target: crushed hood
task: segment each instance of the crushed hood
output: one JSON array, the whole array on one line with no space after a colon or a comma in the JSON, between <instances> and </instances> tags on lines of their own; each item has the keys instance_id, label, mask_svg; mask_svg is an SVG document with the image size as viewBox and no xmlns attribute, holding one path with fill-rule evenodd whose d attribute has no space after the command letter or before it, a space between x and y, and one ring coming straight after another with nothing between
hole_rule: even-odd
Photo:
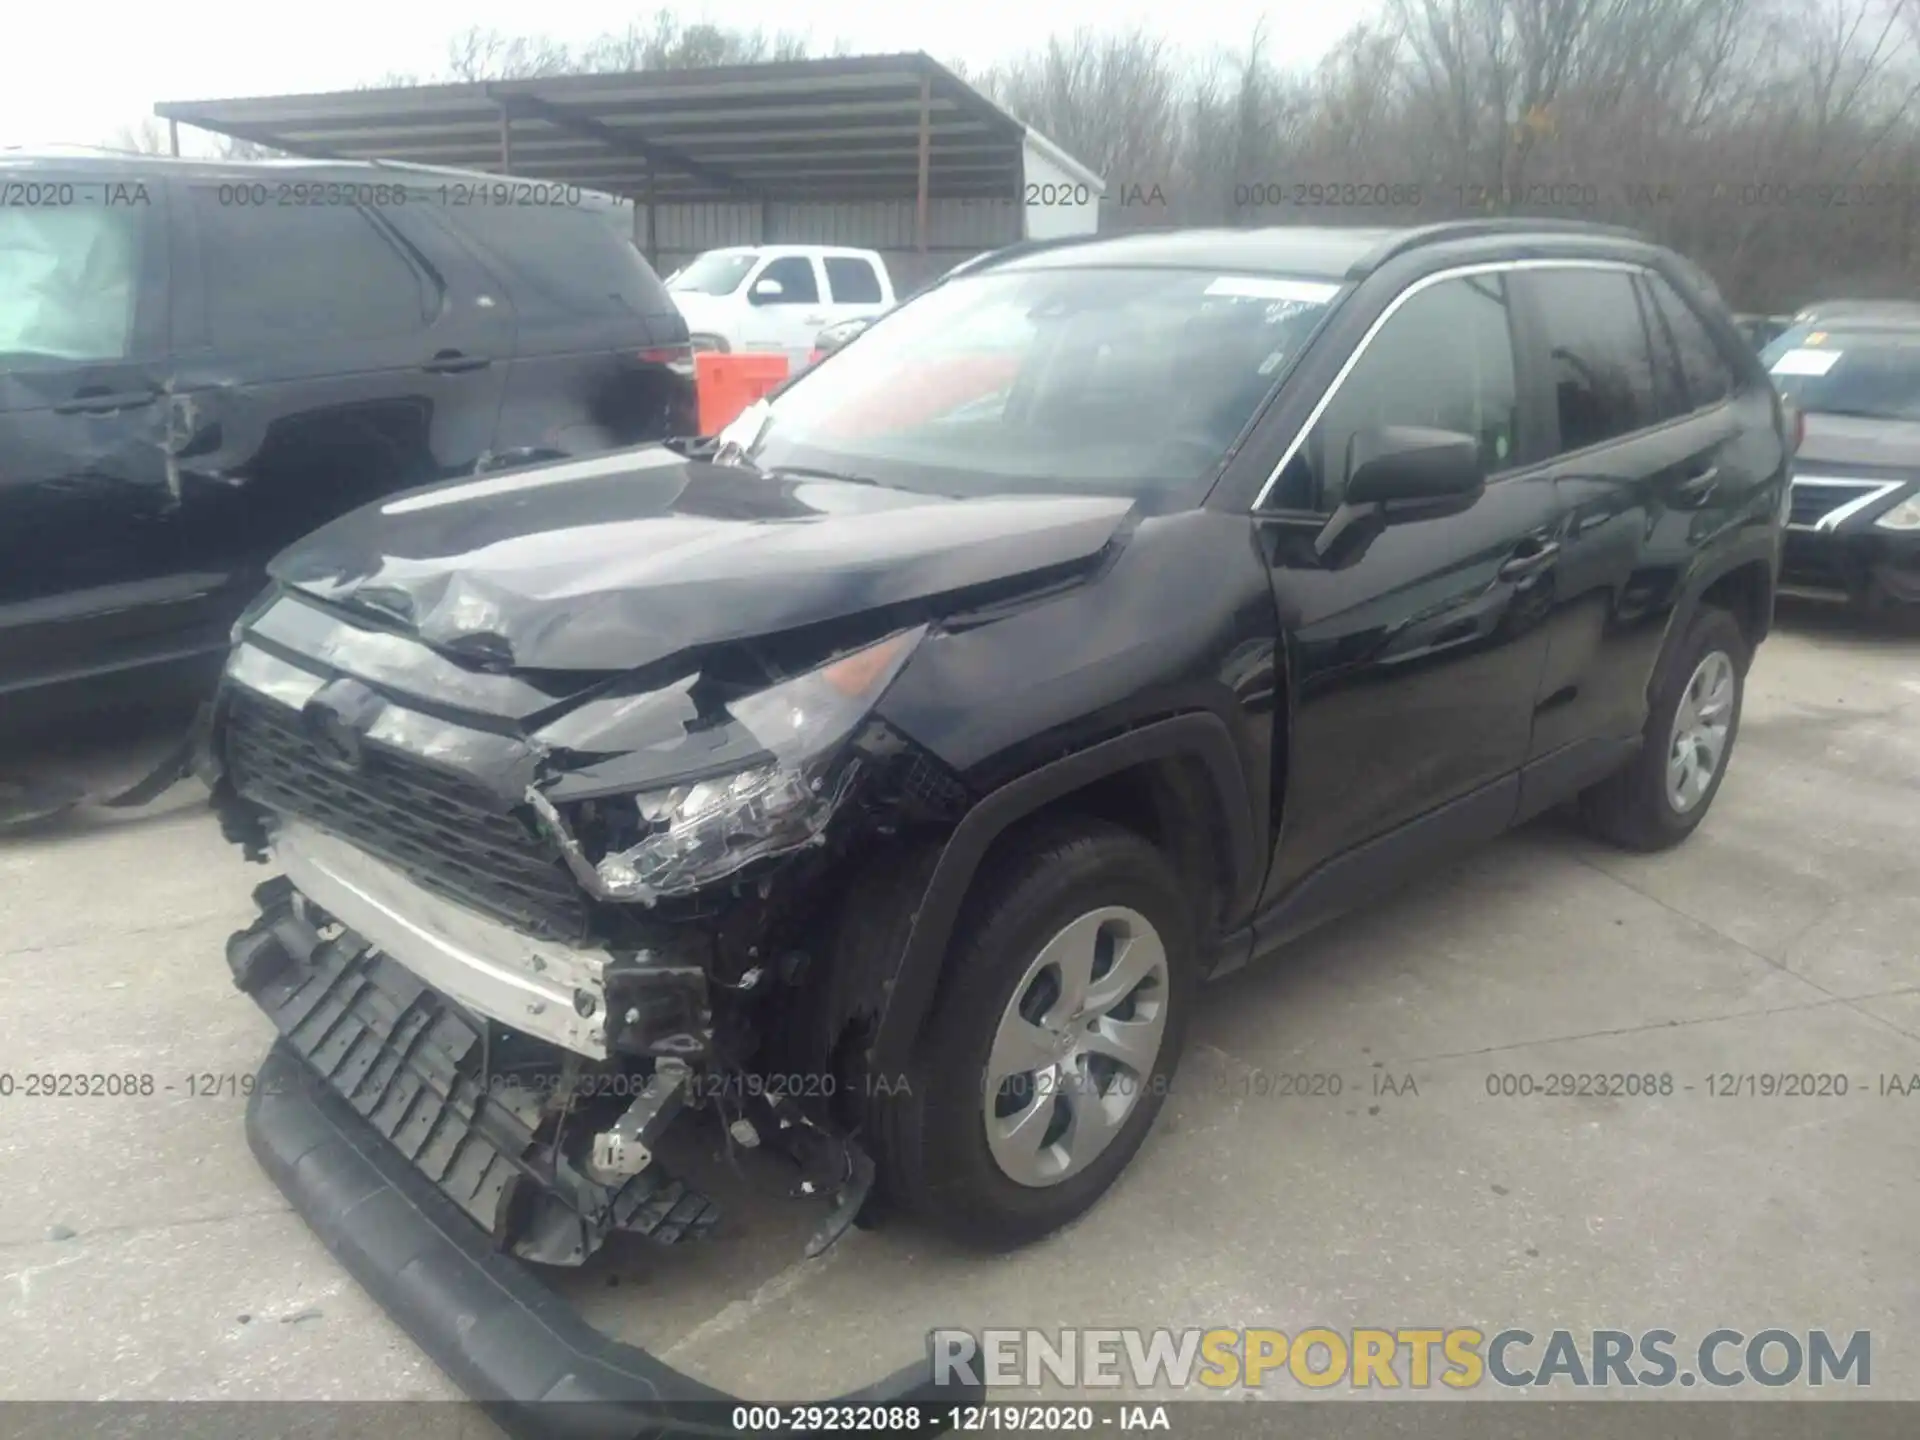
<instances>
[{"instance_id":1,"label":"crushed hood","mask_svg":"<svg viewBox=\"0 0 1920 1440\"><path fill-rule=\"evenodd\" d=\"M750 638L1093 559L1111 541L1132 506L1123 497L1035 495L955 499L838 481L771 478L740 467L710 465L655 447L443 484L367 506L329 524L274 559L273 577L317 598L381 616L441 651L498 668L601 671L639 668L698 646Z\"/></svg>"}]
</instances>

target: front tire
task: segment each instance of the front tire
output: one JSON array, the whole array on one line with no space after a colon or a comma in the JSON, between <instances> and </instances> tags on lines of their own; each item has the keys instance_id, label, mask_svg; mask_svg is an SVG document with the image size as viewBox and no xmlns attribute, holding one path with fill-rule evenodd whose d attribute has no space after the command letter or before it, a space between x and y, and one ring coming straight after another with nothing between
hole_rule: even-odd
<instances>
[{"instance_id":1,"label":"front tire","mask_svg":"<svg viewBox=\"0 0 1920 1440\"><path fill-rule=\"evenodd\" d=\"M1171 869L1154 846L1120 826L1090 820L1045 824L1016 837L990 861L968 899L966 921L959 931L884 1145L890 1188L906 1208L963 1243L1004 1250L1042 1238L1087 1211L1113 1183L1145 1140L1170 1084L1184 1037L1195 966L1192 914Z\"/></svg>"},{"instance_id":2,"label":"front tire","mask_svg":"<svg viewBox=\"0 0 1920 1440\"><path fill-rule=\"evenodd\" d=\"M1583 793L1579 809L1590 831L1624 848L1646 852L1669 848L1686 839L1703 820L1724 778L1735 745L1751 653L1742 628L1728 611L1702 606L1678 644L1663 661L1639 752L1626 768Z\"/></svg>"}]
</instances>

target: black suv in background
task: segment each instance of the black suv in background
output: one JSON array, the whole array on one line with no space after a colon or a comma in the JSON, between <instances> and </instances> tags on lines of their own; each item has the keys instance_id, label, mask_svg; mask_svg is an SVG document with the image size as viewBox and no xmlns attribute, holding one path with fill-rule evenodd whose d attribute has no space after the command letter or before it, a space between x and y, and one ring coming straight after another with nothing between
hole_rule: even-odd
<instances>
[{"instance_id":1,"label":"black suv in background","mask_svg":"<svg viewBox=\"0 0 1920 1440\"><path fill-rule=\"evenodd\" d=\"M1794 591L1846 599L1867 613L1920 605L1920 306L1891 302L1850 302L1812 308L1763 352L1776 386L1799 411L1804 433L1796 465L1782 579Z\"/></svg>"},{"instance_id":2,"label":"black suv in background","mask_svg":"<svg viewBox=\"0 0 1920 1440\"><path fill-rule=\"evenodd\" d=\"M694 432L692 364L684 322L631 240L630 213L608 198L573 188L413 167L295 162L231 164L122 155L0 155L0 712L55 715L83 703L76 680L134 671L144 687L167 662L218 656L269 555L324 521L385 494L475 470L600 451Z\"/></svg>"},{"instance_id":3,"label":"black suv in background","mask_svg":"<svg viewBox=\"0 0 1920 1440\"><path fill-rule=\"evenodd\" d=\"M1792 446L1781 401L1703 278L1669 251L1597 228L1479 221L1403 232L1301 229L1153 234L1018 246L950 275L740 417L700 459L668 449L425 489L343 517L284 554L236 637L202 763L228 836L277 869L226 961L279 1031L247 1112L255 1154L346 1265L475 1394L646 1402L711 1392L577 1321L518 1262L579 1265L617 1231L665 1243L709 1234L715 1205L668 1148L676 1136L785 1156L792 1196L822 1208L813 1253L879 1198L961 1238L999 1247L1040 1237L1092 1206L1142 1146L1175 1069L1197 984L1269 954L1312 925L1561 801L1576 800L1598 833L1639 850L1674 845L1700 824L1728 770L1748 665L1770 626Z\"/></svg>"}]
</instances>

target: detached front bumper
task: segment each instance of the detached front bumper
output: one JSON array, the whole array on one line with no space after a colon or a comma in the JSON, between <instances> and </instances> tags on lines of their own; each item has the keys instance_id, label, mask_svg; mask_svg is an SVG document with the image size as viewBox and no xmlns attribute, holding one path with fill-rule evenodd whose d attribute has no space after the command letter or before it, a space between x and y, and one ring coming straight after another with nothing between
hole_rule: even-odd
<instances>
[{"instance_id":1,"label":"detached front bumper","mask_svg":"<svg viewBox=\"0 0 1920 1440\"><path fill-rule=\"evenodd\" d=\"M227 959L236 981L282 1032L257 1075L245 1119L249 1144L264 1169L341 1263L439 1365L512 1435L563 1440L643 1435L734 1435L734 1399L596 1331L544 1285L519 1256L551 1264L579 1264L614 1230L672 1244L710 1231L715 1207L654 1161L626 1179L601 1182L551 1154L513 1106L495 1098L476 1024L447 998L333 916L324 935L294 903L300 893L283 877L256 889L261 919L229 940ZM474 925L422 910L399 940L470 990L488 973L519 981ZM820 1403L914 1410L901 1435L938 1432L950 1407L978 1399L973 1388L933 1386L930 1356L863 1390ZM311 875L345 877L331 899L378 929L392 919L368 870L322 866L334 853L318 844L302 852Z\"/></svg>"},{"instance_id":2,"label":"detached front bumper","mask_svg":"<svg viewBox=\"0 0 1920 1440\"><path fill-rule=\"evenodd\" d=\"M638 1435L733 1435L733 1398L593 1329L517 1261L496 1249L470 1219L343 1101L283 1041L276 1043L260 1069L245 1121L249 1143L260 1164L338 1260L446 1373L511 1435L532 1440L629 1440ZM930 1361L909 1366L869 1387L826 1404L921 1406L921 1425L900 1432L923 1435L941 1428L947 1408L977 1400L971 1389L933 1386Z\"/></svg>"}]
</instances>

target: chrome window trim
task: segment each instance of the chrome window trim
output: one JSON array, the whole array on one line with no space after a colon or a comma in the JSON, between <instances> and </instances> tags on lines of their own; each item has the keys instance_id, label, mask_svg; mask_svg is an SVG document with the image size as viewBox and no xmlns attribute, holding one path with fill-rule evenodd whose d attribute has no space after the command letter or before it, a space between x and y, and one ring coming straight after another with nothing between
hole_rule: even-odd
<instances>
[{"instance_id":1,"label":"chrome window trim","mask_svg":"<svg viewBox=\"0 0 1920 1440\"><path fill-rule=\"evenodd\" d=\"M1652 268L1643 262L1576 258L1529 259L1482 262L1445 269L1420 278L1402 290L1374 321L1313 408L1254 500L1250 513L1259 515L1275 485L1377 335L1407 301L1430 287L1449 280L1517 271L1588 269L1633 273L1649 273ZM1521 358L1516 352L1516 367Z\"/></svg>"}]
</instances>

